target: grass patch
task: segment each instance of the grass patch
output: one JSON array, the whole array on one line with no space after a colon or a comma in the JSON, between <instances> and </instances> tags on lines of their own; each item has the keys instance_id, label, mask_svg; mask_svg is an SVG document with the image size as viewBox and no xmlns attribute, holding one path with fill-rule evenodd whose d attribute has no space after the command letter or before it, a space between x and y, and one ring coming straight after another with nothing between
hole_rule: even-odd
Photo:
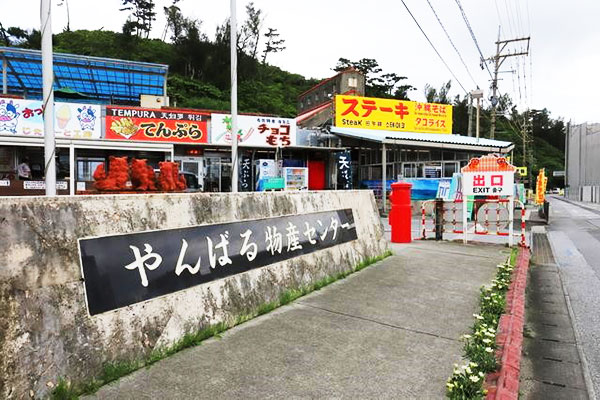
<instances>
[{"instance_id":1,"label":"grass patch","mask_svg":"<svg viewBox=\"0 0 600 400\"><path fill-rule=\"evenodd\" d=\"M468 362L460 367L456 363L452 375L446 383L446 394L448 398L457 400L472 399L484 399L486 394L483 385L485 374L496 371L499 367L495 354L497 347L495 340L499 319L505 310L506 302L506 293L510 285L518 251L517 249L513 249L505 264L498 265L495 278L489 285L484 285L480 291L480 314L473 314L476 319L470 334L463 335L460 339L464 342L463 351L463 357Z\"/></svg>"},{"instance_id":2,"label":"grass patch","mask_svg":"<svg viewBox=\"0 0 600 400\"><path fill-rule=\"evenodd\" d=\"M104 364L102 373L98 377L76 386L61 378L49 397L54 400L70 400L77 399L79 395L91 394L95 392L102 386L118 379L138 369L149 366L184 349L200 345L204 340L214 337L220 337L221 333L232 327L242 324L258 316L268 313L281 306L288 304L305 295L318 290L334 282L345 278L352 273L357 272L394 254L389 250L380 256L365 259L352 269L327 276L309 285L294 289L288 289L282 292L277 300L261 304L251 313L237 316L229 323L223 322L205 327L198 331L186 334L179 340L169 347L156 349L143 359L131 361L108 362Z\"/></svg>"}]
</instances>

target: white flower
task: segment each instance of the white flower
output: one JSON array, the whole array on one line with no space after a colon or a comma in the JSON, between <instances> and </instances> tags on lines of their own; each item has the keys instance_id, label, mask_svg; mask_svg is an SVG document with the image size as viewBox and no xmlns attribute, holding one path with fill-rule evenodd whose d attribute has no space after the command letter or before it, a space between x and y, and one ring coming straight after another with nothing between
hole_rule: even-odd
<instances>
[{"instance_id":1,"label":"white flower","mask_svg":"<svg viewBox=\"0 0 600 400\"><path fill-rule=\"evenodd\" d=\"M477 367L478 365L477 363L473 362L469 362L469 366L473 367Z\"/></svg>"},{"instance_id":2,"label":"white flower","mask_svg":"<svg viewBox=\"0 0 600 400\"><path fill-rule=\"evenodd\" d=\"M471 381L475 383L479 381L480 379L480 377L473 375L472 374L469 378Z\"/></svg>"},{"instance_id":3,"label":"white flower","mask_svg":"<svg viewBox=\"0 0 600 400\"><path fill-rule=\"evenodd\" d=\"M484 373L480 371L479 373L478 373L480 377L484 377Z\"/></svg>"},{"instance_id":4,"label":"white flower","mask_svg":"<svg viewBox=\"0 0 600 400\"><path fill-rule=\"evenodd\" d=\"M468 339L472 337L472 336L468 334L465 334L463 335L462 336L463 339Z\"/></svg>"},{"instance_id":5,"label":"white flower","mask_svg":"<svg viewBox=\"0 0 600 400\"><path fill-rule=\"evenodd\" d=\"M473 314L473 318L474 317L479 320L483 320L484 318L484 317L478 314Z\"/></svg>"},{"instance_id":6,"label":"white flower","mask_svg":"<svg viewBox=\"0 0 600 400\"><path fill-rule=\"evenodd\" d=\"M465 370L466 373L468 374L472 374L472 371L470 367L466 367Z\"/></svg>"},{"instance_id":7,"label":"white flower","mask_svg":"<svg viewBox=\"0 0 600 400\"><path fill-rule=\"evenodd\" d=\"M481 340L483 341L482 342L486 344L490 344L491 342L491 340L486 338Z\"/></svg>"},{"instance_id":8,"label":"white flower","mask_svg":"<svg viewBox=\"0 0 600 400\"><path fill-rule=\"evenodd\" d=\"M491 353L493 352L493 349L489 347L486 347L485 350L486 352Z\"/></svg>"}]
</instances>

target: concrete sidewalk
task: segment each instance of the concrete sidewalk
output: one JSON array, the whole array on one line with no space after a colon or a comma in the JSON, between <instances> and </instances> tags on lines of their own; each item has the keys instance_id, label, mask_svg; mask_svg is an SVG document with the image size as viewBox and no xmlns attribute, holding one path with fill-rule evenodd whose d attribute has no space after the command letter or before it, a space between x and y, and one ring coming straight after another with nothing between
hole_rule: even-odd
<instances>
[{"instance_id":1,"label":"concrete sidewalk","mask_svg":"<svg viewBox=\"0 0 600 400\"><path fill-rule=\"evenodd\" d=\"M473 322L472 314L477 311L479 287L493 279L496 264L506 260L510 250L501 246L480 244L463 246L455 243L422 241L407 245L392 245L394 256L312 294L224 333L221 339L210 340L197 347L186 350L102 388L95 396L102 399L181 398L229 399L234 398L444 398L445 382L452 372L453 364L461 361L461 343L456 339L468 331Z\"/></svg>"}]
</instances>

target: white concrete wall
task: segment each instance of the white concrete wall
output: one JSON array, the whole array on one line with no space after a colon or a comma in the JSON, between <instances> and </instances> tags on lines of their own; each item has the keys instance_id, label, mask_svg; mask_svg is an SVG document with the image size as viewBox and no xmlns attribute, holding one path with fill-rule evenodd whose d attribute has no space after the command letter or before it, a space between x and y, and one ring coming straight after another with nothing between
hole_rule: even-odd
<instances>
[{"instance_id":1,"label":"white concrete wall","mask_svg":"<svg viewBox=\"0 0 600 400\"><path fill-rule=\"evenodd\" d=\"M31 389L37 398L49 393L47 382L56 382L58 377L67 377L76 381L85 380L99 373L104 362L135 359L147 355L155 348L173 343L186 333L248 313L262 303L275 300L283 290L300 286L351 268L364 259L382 254L387 248L372 191L330 191L286 193L113 195L46 198L0 198L0 223L3 239L0 244L0 398L28 398ZM77 246L78 238L193 226L340 209L353 208L358 239L347 243L188 289L92 317L87 314Z\"/></svg>"}]
</instances>

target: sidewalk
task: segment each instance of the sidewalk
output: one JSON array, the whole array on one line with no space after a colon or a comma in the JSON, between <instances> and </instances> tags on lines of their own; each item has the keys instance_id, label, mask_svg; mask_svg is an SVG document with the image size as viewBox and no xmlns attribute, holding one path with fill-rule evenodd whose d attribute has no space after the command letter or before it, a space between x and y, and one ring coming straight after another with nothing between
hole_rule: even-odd
<instances>
[{"instance_id":1,"label":"sidewalk","mask_svg":"<svg viewBox=\"0 0 600 400\"><path fill-rule=\"evenodd\" d=\"M478 307L479 287L493 279L496 264L506 261L509 251L501 246L481 244L464 246L457 243L418 241L407 245L390 245L395 255L314 293L224 333L221 339L210 340L197 347L186 350L102 388L95 397L102 399L181 398L205 398L216 399L249 398L444 398L445 382L452 372L453 364L461 361L461 343L457 339L469 330Z\"/></svg>"}]
</instances>

